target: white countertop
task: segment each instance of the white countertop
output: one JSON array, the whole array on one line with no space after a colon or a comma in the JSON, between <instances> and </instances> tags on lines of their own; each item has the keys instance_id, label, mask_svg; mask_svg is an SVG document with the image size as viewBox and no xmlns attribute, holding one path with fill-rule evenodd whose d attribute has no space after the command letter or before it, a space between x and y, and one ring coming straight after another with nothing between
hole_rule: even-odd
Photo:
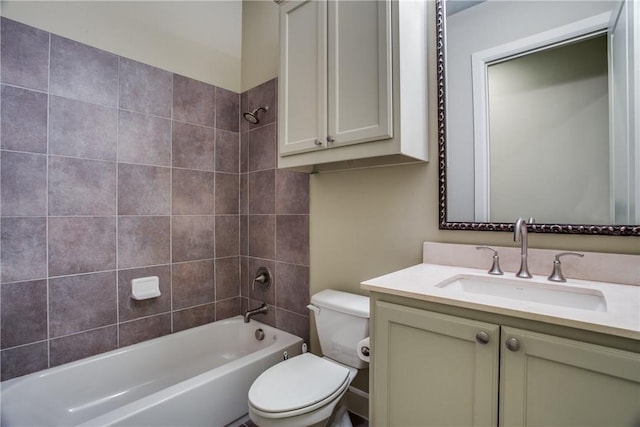
<instances>
[{"instance_id":1,"label":"white countertop","mask_svg":"<svg viewBox=\"0 0 640 427\"><path fill-rule=\"evenodd\" d=\"M588 281L568 278L562 286L594 289L602 292L606 300L607 311L594 311L479 294L454 291L436 286L456 275L491 277L485 270L424 263L362 282L362 288L371 291L415 299L532 320L640 340L640 286ZM524 283L538 282L553 284L544 276L534 275L532 279L522 279L515 277L514 273L505 272L504 276L495 276L498 280L503 279L518 280Z\"/></svg>"}]
</instances>

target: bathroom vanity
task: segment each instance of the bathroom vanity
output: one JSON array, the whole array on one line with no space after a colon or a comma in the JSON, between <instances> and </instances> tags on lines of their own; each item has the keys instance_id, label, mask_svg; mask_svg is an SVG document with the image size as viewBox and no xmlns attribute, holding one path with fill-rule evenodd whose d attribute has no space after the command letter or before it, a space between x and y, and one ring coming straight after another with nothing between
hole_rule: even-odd
<instances>
[{"instance_id":1,"label":"bathroom vanity","mask_svg":"<svg viewBox=\"0 0 640 427\"><path fill-rule=\"evenodd\" d=\"M534 425L627 426L640 420L640 286L632 280L640 280L640 256L623 256L627 285L569 278L565 284L554 284L541 274L540 266L552 262L552 251L538 251L532 279L515 279L513 273L505 272L504 276L489 276L486 269L429 263L428 245L434 254L458 246L469 254L476 248L463 245L442 245L445 250L439 250L437 244L425 244L425 263L364 282L363 287L371 292L371 313L370 424L374 426L443 425L505 426ZM475 264L479 260L463 256L449 258L450 264ZM511 248L501 248L502 253L508 252L505 270L512 270Z\"/></svg>"}]
</instances>

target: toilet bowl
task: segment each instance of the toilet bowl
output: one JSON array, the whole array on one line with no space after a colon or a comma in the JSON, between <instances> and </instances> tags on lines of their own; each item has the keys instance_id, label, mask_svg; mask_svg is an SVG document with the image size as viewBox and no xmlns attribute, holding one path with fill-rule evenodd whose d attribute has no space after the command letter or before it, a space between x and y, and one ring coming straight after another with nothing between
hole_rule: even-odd
<instances>
[{"instance_id":1,"label":"toilet bowl","mask_svg":"<svg viewBox=\"0 0 640 427\"><path fill-rule=\"evenodd\" d=\"M260 427L276 426L281 427L294 427L322 425L329 419L357 373L356 369L309 353L305 353L273 366L263 373L254 383L249 392L249 416Z\"/></svg>"},{"instance_id":2,"label":"toilet bowl","mask_svg":"<svg viewBox=\"0 0 640 427\"><path fill-rule=\"evenodd\" d=\"M259 376L252 385L248 394L249 418L260 427L291 427L324 426L331 422L336 408L349 387L358 370L369 365L357 357L357 343L368 336L369 297L331 290L325 290L313 296L309 307L314 314L323 357L305 353L274 365ZM348 424L348 415L344 417Z\"/></svg>"}]
</instances>

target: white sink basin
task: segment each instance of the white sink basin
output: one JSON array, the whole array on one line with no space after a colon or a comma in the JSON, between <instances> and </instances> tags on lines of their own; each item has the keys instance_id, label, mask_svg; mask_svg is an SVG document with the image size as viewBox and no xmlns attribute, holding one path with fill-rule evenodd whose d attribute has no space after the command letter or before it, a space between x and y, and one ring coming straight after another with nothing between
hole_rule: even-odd
<instances>
[{"instance_id":1,"label":"white sink basin","mask_svg":"<svg viewBox=\"0 0 640 427\"><path fill-rule=\"evenodd\" d=\"M439 283L436 287L443 288L454 292L485 295L489 296L560 306L585 310L607 312L606 299L601 291L595 289L532 281L524 280L517 280L495 277L486 277L467 275L458 275Z\"/></svg>"}]
</instances>

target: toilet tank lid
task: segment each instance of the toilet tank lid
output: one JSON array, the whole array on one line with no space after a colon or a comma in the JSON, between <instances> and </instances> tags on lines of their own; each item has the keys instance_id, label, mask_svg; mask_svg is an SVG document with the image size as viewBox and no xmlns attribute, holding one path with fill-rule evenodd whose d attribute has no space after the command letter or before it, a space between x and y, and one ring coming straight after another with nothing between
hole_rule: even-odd
<instances>
[{"instance_id":1,"label":"toilet tank lid","mask_svg":"<svg viewBox=\"0 0 640 427\"><path fill-rule=\"evenodd\" d=\"M311 298L311 303L317 307L330 309L336 311L360 317L369 318L369 297L345 292L327 289L315 294Z\"/></svg>"}]
</instances>

